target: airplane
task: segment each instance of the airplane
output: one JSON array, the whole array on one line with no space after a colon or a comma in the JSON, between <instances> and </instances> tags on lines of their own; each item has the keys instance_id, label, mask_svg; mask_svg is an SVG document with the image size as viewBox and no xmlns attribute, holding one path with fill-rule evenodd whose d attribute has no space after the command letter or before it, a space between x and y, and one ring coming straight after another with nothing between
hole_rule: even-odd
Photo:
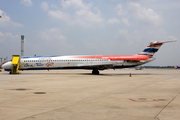
<instances>
[{"instance_id":1,"label":"airplane","mask_svg":"<svg viewBox=\"0 0 180 120\"><path fill-rule=\"evenodd\" d=\"M164 43L175 42L176 40L173 41L161 41L163 42L157 41L151 41L149 45L141 52L139 54L133 55L86 55L66 56L21 56L20 59L20 65L18 69L19 70L41 70L60 69L87 69L92 70L92 74L99 74L99 70L111 69L126 68L138 66L152 61L156 59L152 57L159 49ZM9 71L10 75L12 73L13 67L12 61L10 61L2 65L2 67L5 71Z\"/></svg>"},{"instance_id":2,"label":"airplane","mask_svg":"<svg viewBox=\"0 0 180 120\"><path fill-rule=\"evenodd\" d=\"M179 69L180 69L180 66L176 65L178 66L174 66L174 68Z\"/></svg>"}]
</instances>

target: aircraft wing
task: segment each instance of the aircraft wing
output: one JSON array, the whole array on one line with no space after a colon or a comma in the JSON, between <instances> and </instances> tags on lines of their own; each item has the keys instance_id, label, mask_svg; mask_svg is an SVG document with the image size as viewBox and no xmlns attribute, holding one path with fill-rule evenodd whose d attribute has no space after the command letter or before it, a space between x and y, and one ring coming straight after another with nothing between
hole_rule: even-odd
<instances>
[{"instance_id":1,"label":"aircraft wing","mask_svg":"<svg viewBox=\"0 0 180 120\"><path fill-rule=\"evenodd\" d=\"M109 69L109 68L113 68L114 65L113 64L105 63L97 63L93 64L78 64L78 67L91 68L96 68L100 70Z\"/></svg>"}]
</instances>

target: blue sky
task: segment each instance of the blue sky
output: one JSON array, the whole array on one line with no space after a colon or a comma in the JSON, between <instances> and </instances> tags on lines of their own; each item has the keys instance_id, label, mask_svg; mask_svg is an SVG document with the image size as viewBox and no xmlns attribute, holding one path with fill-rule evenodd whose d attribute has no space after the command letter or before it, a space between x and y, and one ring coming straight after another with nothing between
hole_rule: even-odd
<instances>
[{"instance_id":1,"label":"blue sky","mask_svg":"<svg viewBox=\"0 0 180 120\"><path fill-rule=\"evenodd\" d=\"M179 41L180 35L179 33L180 29L180 23L179 25L180 18L179 14L180 8L180 1L176 0L98 0L37 0L1 0L0 9L0 14L3 18L0 18L0 58L8 57L8 59L11 59L13 54L21 54L20 49L21 35L25 35L25 56L42 55L127 55L136 54L142 51L147 46L150 41L162 41L178 39ZM160 49L155 55L156 60L146 65L180 65L180 43L178 40L177 42L165 44Z\"/></svg>"}]
</instances>

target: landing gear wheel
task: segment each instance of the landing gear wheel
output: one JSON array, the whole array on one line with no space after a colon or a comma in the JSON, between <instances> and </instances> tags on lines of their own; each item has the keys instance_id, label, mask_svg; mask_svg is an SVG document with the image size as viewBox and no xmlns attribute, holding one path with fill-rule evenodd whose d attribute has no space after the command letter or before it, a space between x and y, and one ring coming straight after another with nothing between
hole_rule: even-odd
<instances>
[{"instance_id":1,"label":"landing gear wheel","mask_svg":"<svg viewBox=\"0 0 180 120\"><path fill-rule=\"evenodd\" d=\"M92 74L99 75L99 71L97 69L93 69Z\"/></svg>"}]
</instances>

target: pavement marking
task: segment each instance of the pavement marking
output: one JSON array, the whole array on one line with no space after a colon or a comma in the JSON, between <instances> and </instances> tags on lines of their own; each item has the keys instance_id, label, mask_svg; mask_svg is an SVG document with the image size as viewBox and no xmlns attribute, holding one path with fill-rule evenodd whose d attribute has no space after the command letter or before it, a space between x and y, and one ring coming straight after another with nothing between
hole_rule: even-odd
<instances>
[{"instance_id":1,"label":"pavement marking","mask_svg":"<svg viewBox=\"0 0 180 120\"><path fill-rule=\"evenodd\" d=\"M158 100L150 98L137 98L135 99L129 98L130 101L137 102L157 102Z\"/></svg>"},{"instance_id":2,"label":"pavement marking","mask_svg":"<svg viewBox=\"0 0 180 120\"><path fill-rule=\"evenodd\" d=\"M170 101L169 102L166 106L165 104L164 108L153 118L159 120L159 118L157 118L168 105L175 99L176 99L176 98L180 93L180 92Z\"/></svg>"}]
</instances>

